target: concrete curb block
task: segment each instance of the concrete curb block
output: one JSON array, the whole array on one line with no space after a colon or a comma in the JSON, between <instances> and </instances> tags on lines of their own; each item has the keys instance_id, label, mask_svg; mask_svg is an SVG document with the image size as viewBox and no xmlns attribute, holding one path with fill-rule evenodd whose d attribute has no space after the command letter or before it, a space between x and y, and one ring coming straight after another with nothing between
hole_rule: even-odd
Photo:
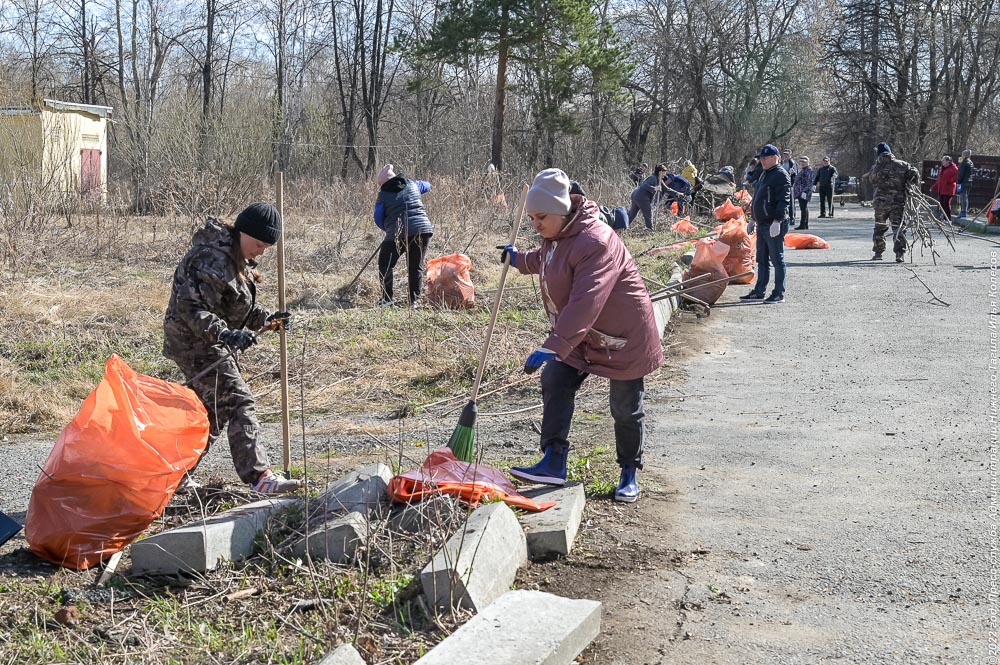
<instances>
[{"instance_id":1,"label":"concrete curb block","mask_svg":"<svg viewBox=\"0 0 1000 665\"><path fill-rule=\"evenodd\" d=\"M991 226L981 221L975 221L968 219L963 219L953 218L952 224L961 228L967 231L992 235L1000 234L1000 226Z\"/></svg>"},{"instance_id":2,"label":"concrete curb block","mask_svg":"<svg viewBox=\"0 0 1000 665\"><path fill-rule=\"evenodd\" d=\"M506 593L417 661L415 665L452 665L456 663L477 662L493 665L570 665L600 633L602 605L598 601L569 599L538 591L517 590Z\"/></svg>"},{"instance_id":3,"label":"concrete curb block","mask_svg":"<svg viewBox=\"0 0 1000 665\"><path fill-rule=\"evenodd\" d=\"M338 563L350 563L356 558L358 548L366 542L370 532L368 519L363 513L351 512L344 516L334 519L311 531L308 540L310 557L315 560L326 560ZM292 549L294 556L304 557L306 553L306 540L303 538L295 543Z\"/></svg>"},{"instance_id":4,"label":"concrete curb block","mask_svg":"<svg viewBox=\"0 0 1000 665\"><path fill-rule=\"evenodd\" d=\"M480 611L509 590L519 569L527 563L527 549L525 535L514 512L503 503L493 503L479 508L471 514L464 528L452 536L420 573L420 582L429 605L445 610L455 607Z\"/></svg>"},{"instance_id":5,"label":"concrete curb block","mask_svg":"<svg viewBox=\"0 0 1000 665\"><path fill-rule=\"evenodd\" d=\"M679 298L675 296L673 297L664 299L657 302L653 303L653 309L654 317L661 340L662 340L666 327L672 315L679 307ZM669 282L679 282L681 279L682 270L680 265L675 265L674 269L671 274Z\"/></svg>"},{"instance_id":6,"label":"concrete curb block","mask_svg":"<svg viewBox=\"0 0 1000 665\"><path fill-rule=\"evenodd\" d=\"M538 501L558 501L557 505L539 513L526 513L520 518L525 530L529 558L533 561L568 555L571 550L581 522L586 501L584 486L580 483L571 483L562 487L540 487L525 489L521 494Z\"/></svg>"},{"instance_id":7,"label":"concrete curb block","mask_svg":"<svg viewBox=\"0 0 1000 665\"><path fill-rule=\"evenodd\" d=\"M388 501L386 491L393 474L389 467L380 463L375 463L360 468L329 484L326 490L315 499L316 507L322 506L328 513L341 514L355 512L369 515L380 510Z\"/></svg>"},{"instance_id":8,"label":"concrete curb block","mask_svg":"<svg viewBox=\"0 0 1000 665\"><path fill-rule=\"evenodd\" d=\"M266 526L270 518L279 510L301 501L300 497L284 497L259 501L229 510L209 518L155 535L133 543L131 547L132 573L136 575L176 575L180 573L203 573L214 569L224 560L238 562L252 555L257 536Z\"/></svg>"},{"instance_id":9,"label":"concrete curb block","mask_svg":"<svg viewBox=\"0 0 1000 665\"><path fill-rule=\"evenodd\" d=\"M342 644L315 665L365 665L365 661L351 644Z\"/></svg>"}]
</instances>

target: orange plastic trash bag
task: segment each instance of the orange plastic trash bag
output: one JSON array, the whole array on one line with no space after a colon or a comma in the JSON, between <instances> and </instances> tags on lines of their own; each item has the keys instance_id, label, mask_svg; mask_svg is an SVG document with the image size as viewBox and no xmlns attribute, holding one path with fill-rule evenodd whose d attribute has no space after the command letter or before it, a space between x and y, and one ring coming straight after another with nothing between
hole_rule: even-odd
<instances>
[{"instance_id":1,"label":"orange plastic trash bag","mask_svg":"<svg viewBox=\"0 0 1000 665\"><path fill-rule=\"evenodd\" d=\"M671 231L684 234L694 234L698 232L698 228L691 223L690 219L687 215L671 226Z\"/></svg>"},{"instance_id":2,"label":"orange plastic trash bag","mask_svg":"<svg viewBox=\"0 0 1000 665\"><path fill-rule=\"evenodd\" d=\"M45 463L31 494L25 525L25 536L33 553L60 566L83 570L96 565L134 540L160 515L188 469L192 468L205 450L210 424L204 407L193 391L182 386L137 373L115 354L106 362L104 379L83 402L78 414L63 431Z\"/></svg>"},{"instance_id":3,"label":"orange plastic trash bag","mask_svg":"<svg viewBox=\"0 0 1000 665\"><path fill-rule=\"evenodd\" d=\"M388 486L389 498L398 503L417 502L437 494L452 495L474 507L483 499L492 500L499 499L512 506L529 511L538 512L554 506L557 502L537 502L518 494L513 484L504 473L492 467L458 460L450 449L444 448L431 453L420 468L394 476Z\"/></svg>"},{"instance_id":4,"label":"orange plastic trash bag","mask_svg":"<svg viewBox=\"0 0 1000 665\"><path fill-rule=\"evenodd\" d=\"M706 273L710 276L698 280L704 282L711 282L724 279L729 276L724 267L723 262L729 252L729 247L722 242L712 239L702 239L697 242L691 268L681 276L685 281ZM710 305L718 301L726 289L727 281L691 289L688 294Z\"/></svg>"},{"instance_id":5,"label":"orange plastic trash bag","mask_svg":"<svg viewBox=\"0 0 1000 665\"><path fill-rule=\"evenodd\" d=\"M677 216L678 214L679 209L677 201L674 201L670 203L669 207L669 211L672 215Z\"/></svg>"},{"instance_id":6,"label":"orange plastic trash bag","mask_svg":"<svg viewBox=\"0 0 1000 665\"><path fill-rule=\"evenodd\" d=\"M987 225L993 226L1000 225L1000 197L990 202L985 209L986 211L986 215Z\"/></svg>"},{"instance_id":7,"label":"orange plastic trash bag","mask_svg":"<svg viewBox=\"0 0 1000 665\"><path fill-rule=\"evenodd\" d=\"M784 245L792 249L829 249L830 245L823 239L815 235L798 233L786 233L784 240Z\"/></svg>"},{"instance_id":8,"label":"orange plastic trash bag","mask_svg":"<svg viewBox=\"0 0 1000 665\"><path fill-rule=\"evenodd\" d=\"M753 273L755 269L755 240L747 233L745 218L741 216L724 224L720 232L718 240L729 247L729 252L723 262L723 266L729 276L734 276L749 272ZM731 284L750 284L756 277L751 274L744 277L731 280Z\"/></svg>"},{"instance_id":9,"label":"orange plastic trash bag","mask_svg":"<svg viewBox=\"0 0 1000 665\"><path fill-rule=\"evenodd\" d=\"M742 206L744 210L748 209L752 202L752 197L746 188L741 188L743 189L738 190L734 196L737 202Z\"/></svg>"},{"instance_id":10,"label":"orange plastic trash bag","mask_svg":"<svg viewBox=\"0 0 1000 665\"><path fill-rule=\"evenodd\" d=\"M732 203L728 198L723 204L715 208L714 212L717 219L724 222L734 219L738 217L745 216L744 210L740 207Z\"/></svg>"},{"instance_id":11,"label":"orange plastic trash bag","mask_svg":"<svg viewBox=\"0 0 1000 665\"><path fill-rule=\"evenodd\" d=\"M429 304L437 307L455 309L469 309L475 307L475 291L470 274L472 263L470 259L463 254L457 253L432 259L427 263L426 282L427 280L426 298Z\"/></svg>"}]
</instances>

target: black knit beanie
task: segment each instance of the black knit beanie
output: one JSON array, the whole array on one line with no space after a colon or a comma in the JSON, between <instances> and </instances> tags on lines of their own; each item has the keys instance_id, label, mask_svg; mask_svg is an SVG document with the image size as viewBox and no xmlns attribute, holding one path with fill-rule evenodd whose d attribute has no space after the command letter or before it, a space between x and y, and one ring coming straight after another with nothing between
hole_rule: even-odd
<instances>
[{"instance_id":1,"label":"black knit beanie","mask_svg":"<svg viewBox=\"0 0 1000 665\"><path fill-rule=\"evenodd\" d=\"M234 227L238 230L260 241L273 245L279 240L281 229L281 218L277 209L269 203L259 202L250 205L237 216Z\"/></svg>"}]
</instances>

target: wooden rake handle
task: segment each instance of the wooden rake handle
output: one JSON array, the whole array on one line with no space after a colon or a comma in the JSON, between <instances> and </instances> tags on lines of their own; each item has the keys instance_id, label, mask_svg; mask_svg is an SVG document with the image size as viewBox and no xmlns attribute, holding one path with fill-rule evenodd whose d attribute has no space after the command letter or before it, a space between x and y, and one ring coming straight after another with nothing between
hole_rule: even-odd
<instances>
[{"instance_id":1,"label":"wooden rake handle","mask_svg":"<svg viewBox=\"0 0 1000 665\"><path fill-rule=\"evenodd\" d=\"M500 281L494 299L491 310L490 318L470 395L470 402L476 402L490 344L504 289L505 280L510 266L510 255L508 254L503 264L500 276ZM517 239L519 230L525 210L526 198L529 189L528 185L524 185L518 212L509 237L509 245L515 244Z\"/></svg>"}]
</instances>

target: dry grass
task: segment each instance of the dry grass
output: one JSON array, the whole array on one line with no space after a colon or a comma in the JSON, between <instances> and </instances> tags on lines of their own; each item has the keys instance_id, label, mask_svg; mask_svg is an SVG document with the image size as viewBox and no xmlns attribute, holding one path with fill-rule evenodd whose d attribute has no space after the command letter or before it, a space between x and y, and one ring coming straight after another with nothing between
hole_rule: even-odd
<instances>
[{"instance_id":1,"label":"dry grass","mask_svg":"<svg viewBox=\"0 0 1000 665\"><path fill-rule=\"evenodd\" d=\"M494 247L506 238L513 213L488 204L490 196L475 183L443 179L426 198L435 227L431 255L464 252L473 259L472 277L479 293L477 309L466 311L373 307L378 291L375 265L369 267L352 299L356 307L346 310L335 298L382 239L369 217L373 193L352 187L290 187L286 193L287 299L296 314L296 328L290 333L291 382L305 381L305 409L348 425L372 416L413 415L421 406L468 390L499 272ZM169 296L169 278L199 221L188 218L134 218L106 213L49 220L47 230L35 236L35 261L7 274L0 298L5 324L0 330L0 434L56 431L67 423L83 398L102 377L104 361L115 352L141 372L179 381L178 370L160 356L162 314ZM544 337L547 325L539 309L536 280L511 273L484 380L487 385L501 385L519 379L522 358ZM272 337L245 354L243 364L264 415L277 411L277 341ZM634 254L679 239L669 231L625 236ZM261 263L266 279L259 296L265 306L277 306L274 252ZM643 272L662 282L668 277L673 257L641 257ZM527 249L538 242L526 224L519 244ZM591 188L599 192L622 189L613 182ZM400 291L405 270L401 264L395 272ZM520 195L513 184L507 198L513 202Z\"/></svg>"}]
</instances>

